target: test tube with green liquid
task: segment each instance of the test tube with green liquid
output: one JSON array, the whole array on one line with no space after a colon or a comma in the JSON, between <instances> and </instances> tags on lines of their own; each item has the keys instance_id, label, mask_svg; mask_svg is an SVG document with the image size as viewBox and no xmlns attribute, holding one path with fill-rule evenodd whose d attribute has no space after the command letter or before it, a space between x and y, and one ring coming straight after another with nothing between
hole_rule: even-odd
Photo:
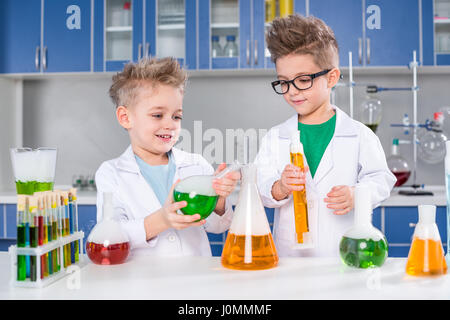
<instances>
[{"instance_id":1,"label":"test tube with green liquid","mask_svg":"<svg viewBox=\"0 0 450 320\"><path fill-rule=\"evenodd\" d=\"M29 197L28 209L30 217L30 226L29 230L30 246L34 248L38 247L39 239L38 240L39 233L38 228L39 230L39 218L37 209L38 207L37 198L38 197L34 196ZM37 281L37 256L30 256L30 281Z\"/></svg>"},{"instance_id":2,"label":"test tube with green liquid","mask_svg":"<svg viewBox=\"0 0 450 320\"><path fill-rule=\"evenodd\" d=\"M17 212L17 247L22 248L26 246L26 228L25 223L26 225L25 216L25 197L21 195L18 195ZM17 255L17 280L22 281L26 280L26 255Z\"/></svg>"}]
</instances>

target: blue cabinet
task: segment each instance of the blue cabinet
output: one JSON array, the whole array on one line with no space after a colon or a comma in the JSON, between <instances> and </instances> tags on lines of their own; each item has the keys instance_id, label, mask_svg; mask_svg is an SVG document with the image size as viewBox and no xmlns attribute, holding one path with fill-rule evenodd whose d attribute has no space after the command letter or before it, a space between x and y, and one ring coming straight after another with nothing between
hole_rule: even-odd
<instances>
[{"instance_id":1,"label":"blue cabinet","mask_svg":"<svg viewBox=\"0 0 450 320\"><path fill-rule=\"evenodd\" d=\"M419 27L419 1L403 0L365 0L366 6L365 10L366 20L365 26L366 34L365 41L366 65L385 66L406 66L413 60L413 52L415 49L419 60L419 36L420 32Z\"/></svg>"},{"instance_id":2,"label":"blue cabinet","mask_svg":"<svg viewBox=\"0 0 450 320\"><path fill-rule=\"evenodd\" d=\"M263 0L256 0L242 1L238 0L226 1L199 0L199 11L198 15L199 27L198 36L199 49L198 53L199 63L198 69L254 69L273 68L274 66L270 59L270 55L266 49L265 36L265 32L269 25L266 21L266 2ZM295 12L305 14L306 7L305 0L297 0L293 2ZM218 39L221 49L219 54L213 49L212 38ZM236 53L232 53L227 49L227 43L234 43L237 49Z\"/></svg>"},{"instance_id":3,"label":"blue cabinet","mask_svg":"<svg viewBox=\"0 0 450 320\"><path fill-rule=\"evenodd\" d=\"M79 0L75 1L63 0L1 0L0 9L3 26L0 35L1 50L0 51L0 73L24 73L47 72L70 72L91 71L91 0Z\"/></svg>"},{"instance_id":4,"label":"blue cabinet","mask_svg":"<svg viewBox=\"0 0 450 320\"><path fill-rule=\"evenodd\" d=\"M340 49L340 64L348 67L348 51L352 51L353 58L352 62L354 66L406 66L412 61L413 51L416 50L419 58L420 53L419 6L419 1L403 0L394 1L386 0L344 0L339 2L331 0L310 0L310 14L322 19L334 30Z\"/></svg>"},{"instance_id":5,"label":"blue cabinet","mask_svg":"<svg viewBox=\"0 0 450 320\"><path fill-rule=\"evenodd\" d=\"M44 0L43 31L43 45L41 53L41 64L44 72L87 72L91 70L91 0Z\"/></svg>"},{"instance_id":6,"label":"blue cabinet","mask_svg":"<svg viewBox=\"0 0 450 320\"><path fill-rule=\"evenodd\" d=\"M41 0L28 0L24 6L24 1L12 0L0 0L0 24L1 28L0 33L0 73L32 73L41 71L39 62L41 39Z\"/></svg>"},{"instance_id":7,"label":"blue cabinet","mask_svg":"<svg viewBox=\"0 0 450 320\"><path fill-rule=\"evenodd\" d=\"M83 247L83 252L85 252L85 246L87 238L92 230L96 224L96 205L78 205L78 222L79 230L84 232Z\"/></svg>"},{"instance_id":8,"label":"blue cabinet","mask_svg":"<svg viewBox=\"0 0 450 320\"><path fill-rule=\"evenodd\" d=\"M169 56L177 58L181 65L189 69L197 69L197 0L178 0L169 2L160 0L94 0L94 67L94 71L120 71L126 63L146 57L164 57Z\"/></svg>"},{"instance_id":9,"label":"blue cabinet","mask_svg":"<svg viewBox=\"0 0 450 320\"><path fill-rule=\"evenodd\" d=\"M348 66L348 52L352 51L352 64L355 66L363 64L364 55L363 46L363 27L362 22L363 10L361 1L349 0L334 1L310 0L310 7L309 14L324 20L325 23L331 27L335 34L339 46L340 62L340 66Z\"/></svg>"}]
</instances>

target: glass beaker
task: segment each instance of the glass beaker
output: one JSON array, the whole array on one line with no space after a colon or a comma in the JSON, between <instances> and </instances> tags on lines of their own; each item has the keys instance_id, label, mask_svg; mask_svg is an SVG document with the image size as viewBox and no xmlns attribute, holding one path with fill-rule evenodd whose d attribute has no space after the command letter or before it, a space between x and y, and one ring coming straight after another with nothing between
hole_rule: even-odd
<instances>
[{"instance_id":1,"label":"glass beaker","mask_svg":"<svg viewBox=\"0 0 450 320\"><path fill-rule=\"evenodd\" d=\"M256 184L256 167L253 163L242 168L242 182L239 194L238 202L235 208L233 220L229 230L222 254L221 259L222 265L227 268L239 270L257 270L266 269L274 267L278 264L278 256L263 205L262 204Z\"/></svg>"},{"instance_id":2,"label":"glass beaker","mask_svg":"<svg viewBox=\"0 0 450 320\"><path fill-rule=\"evenodd\" d=\"M109 265L120 264L125 262L130 252L129 238L118 222L113 219L112 193L103 193L103 216L101 221L93 228L88 237L86 243L86 252L90 260L96 264L105 265Z\"/></svg>"},{"instance_id":3,"label":"glass beaker","mask_svg":"<svg viewBox=\"0 0 450 320\"><path fill-rule=\"evenodd\" d=\"M372 225L372 206L370 188L364 185L356 185L354 193L354 226L344 233L339 246L340 256L344 264L353 267L360 268L379 267L383 265L388 255L388 246L387 241L383 233Z\"/></svg>"},{"instance_id":4,"label":"glass beaker","mask_svg":"<svg viewBox=\"0 0 450 320\"><path fill-rule=\"evenodd\" d=\"M411 170L409 166L407 161L400 155L398 150L399 144L399 139L393 139L393 142L390 156L387 160L387 164L391 172L397 177L397 181L393 187L397 187L403 185L409 178L411 174Z\"/></svg>"},{"instance_id":5,"label":"glass beaker","mask_svg":"<svg viewBox=\"0 0 450 320\"><path fill-rule=\"evenodd\" d=\"M438 275L445 274L447 270L447 265L445 259L439 231L435 222L436 206L432 205L421 205L418 207L419 215L419 220L415 228L415 229L406 267L406 273L410 275L420 276L425 275Z\"/></svg>"},{"instance_id":6,"label":"glass beaker","mask_svg":"<svg viewBox=\"0 0 450 320\"><path fill-rule=\"evenodd\" d=\"M24 194L31 195L35 192L42 191L52 191L53 189L55 170L56 166L57 150L56 148L39 148L34 150L30 148L11 148L10 152L13 170L15 179L17 194Z\"/></svg>"},{"instance_id":7,"label":"glass beaker","mask_svg":"<svg viewBox=\"0 0 450 320\"><path fill-rule=\"evenodd\" d=\"M375 95L371 94L366 99L361 105L361 122L371 129L375 134L382 117L382 105L380 100Z\"/></svg>"}]
</instances>

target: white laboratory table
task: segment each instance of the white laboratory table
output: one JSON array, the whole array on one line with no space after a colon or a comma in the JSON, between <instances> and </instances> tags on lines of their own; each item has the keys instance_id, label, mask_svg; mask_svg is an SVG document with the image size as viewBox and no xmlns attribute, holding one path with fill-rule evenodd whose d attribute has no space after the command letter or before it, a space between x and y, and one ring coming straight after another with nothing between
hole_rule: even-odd
<instances>
[{"instance_id":1,"label":"white laboratory table","mask_svg":"<svg viewBox=\"0 0 450 320\"><path fill-rule=\"evenodd\" d=\"M0 299L87 299L91 300L100 299L216 300L254 300L346 299L450 299L450 275L434 277L413 277L405 274L406 258L388 258L382 268L365 270L346 267L338 258L281 258L276 268L258 271L244 271L230 270L222 267L219 257L170 257L165 258L148 256L130 257L125 264L112 266L102 266L93 264L84 256L84 266L78 269L78 273L73 273L42 289L19 288L9 286L9 257L7 253L0 252Z\"/></svg>"}]
</instances>

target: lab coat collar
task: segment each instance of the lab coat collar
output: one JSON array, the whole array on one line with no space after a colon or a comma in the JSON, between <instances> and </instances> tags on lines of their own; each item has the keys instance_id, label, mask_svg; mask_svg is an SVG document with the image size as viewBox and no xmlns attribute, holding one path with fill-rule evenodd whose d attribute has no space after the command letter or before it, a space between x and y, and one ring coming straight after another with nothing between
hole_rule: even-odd
<instances>
[{"instance_id":1,"label":"lab coat collar","mask_svg":"<svg viewBox=\"0 0 450 320\"><path fill-rule=\"evenodd\" d=\"M350 117L344 112L336 106L332 104L332 108L336 111L336 121L335 132L334 136L353 136L357 135L357 129L354 123ZM291 117L282 124L279 128L279 138L290 139L292 135L298 130L298 115L296 114Z\"/></svg>"},{"instance_id":2,"label":"lab coat collar","mask_svg":"<svg viewBox=\"0 0 450 320\"><path fill-rule=\"evenodd\" d=\"M119 169L133 173L139 174L140 170L135 158L135 157L131 144L125 151L117 160L116 164ZM177 169L185 166L190 165L195 162L195 155L185 152L175 147L171 149L174 161Z\"/></svg>"}]
</instances>

